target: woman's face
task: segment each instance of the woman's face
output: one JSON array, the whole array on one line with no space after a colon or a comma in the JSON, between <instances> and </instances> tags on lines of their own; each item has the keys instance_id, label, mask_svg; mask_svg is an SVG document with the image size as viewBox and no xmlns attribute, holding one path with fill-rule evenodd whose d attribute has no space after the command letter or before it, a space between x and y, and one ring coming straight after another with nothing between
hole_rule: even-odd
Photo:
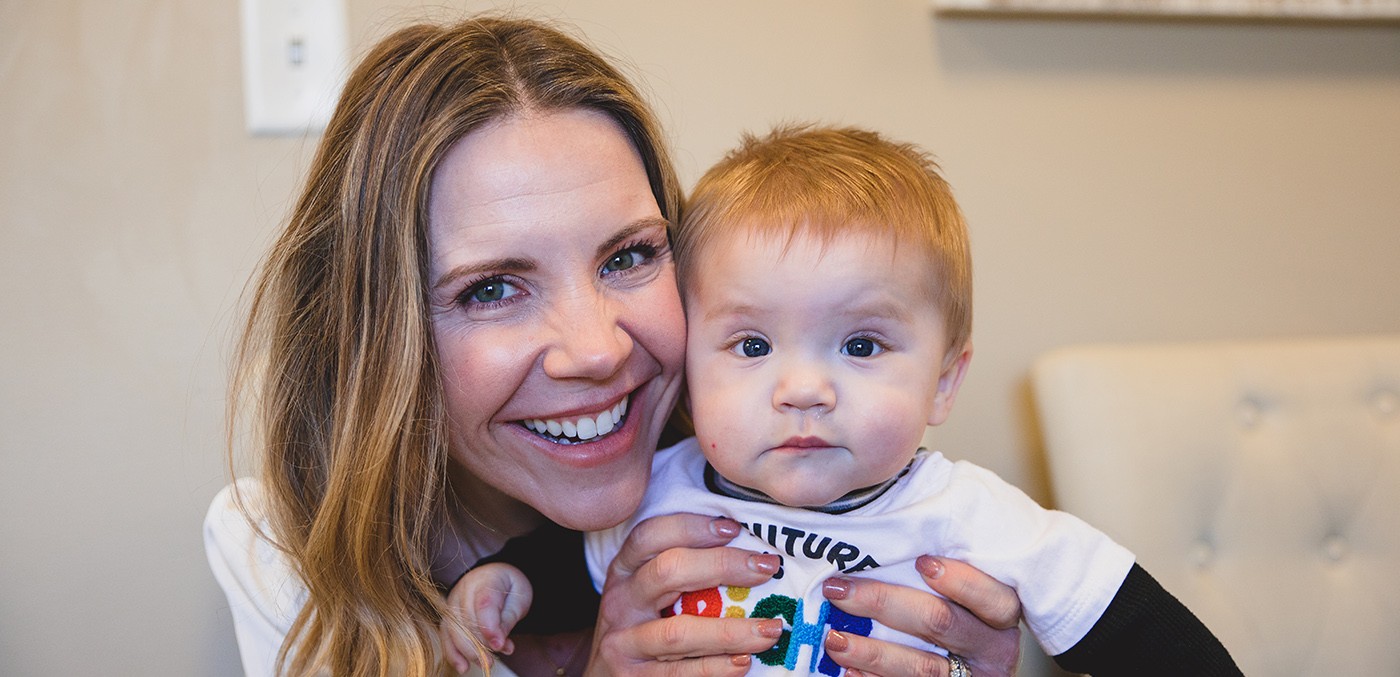
<instances>
[{"instance_id":1,"label":"woman's face","mask_svg":"<svg viewBox=\"0 0 1400 677\"><path fill-rule=\"evenodd\" d=\"M647 483L655 444L678 395L684 358L685 328L663 219L638 153L615 122L599 112L571 110L547 113L528 112L492 122L470 133L449 150L433 177L429 209L430 288L433 327L450 421L452 456L478 481L534 508L553 521L575 529L598 529L618 524L636 508Z\"/></svg>"}]
</instances>

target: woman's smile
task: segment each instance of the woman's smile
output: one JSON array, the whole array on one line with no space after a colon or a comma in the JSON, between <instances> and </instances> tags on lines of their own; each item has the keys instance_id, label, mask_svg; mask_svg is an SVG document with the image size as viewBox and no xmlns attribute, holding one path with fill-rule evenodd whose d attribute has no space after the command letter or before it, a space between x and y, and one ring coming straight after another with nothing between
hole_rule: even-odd
<instances>
[{"instance_id":1,"label":"woman's smile","mask_svg":"<svg viewBox=\"0 0 1400 677\"><path fill-rule=\"evenodd\" d=\"M552 441L562 444L576 444L606 437L621 426L625 419L629 398L625 397L614 405L596 414L564 418L533 419L520 422L528 429Z\"/></svg>"},{"instance_id":2,"label":"woman's smile","mask_svg":"<svg viewBox=\"0 0 1400 677\"><path fill-rule=\"evenodd\" d=\"M556 462L575 469L594 469L624 461L634 452L639 438L641 417L630 417L626 413L630 395L609 408L594 415L529 420L510 426L531 445ZM605 432L599 432L604 422L610 428ZM556 435L549 431L556 427L560 432ZM614 412L617 412L617 421L613 421Z\"/></svg>"}]
</instances>

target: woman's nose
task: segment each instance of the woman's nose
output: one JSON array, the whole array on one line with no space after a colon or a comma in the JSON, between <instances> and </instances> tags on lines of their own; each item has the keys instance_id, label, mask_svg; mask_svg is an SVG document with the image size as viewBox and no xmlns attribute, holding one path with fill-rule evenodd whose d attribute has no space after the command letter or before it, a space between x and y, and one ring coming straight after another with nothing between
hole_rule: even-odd
<instances>
[{"instance_id":1,"label":"woman's nose","mask_svg":"<svg viewBox=\"0 0 1400 677\"><path fill-rule=\"evenodd\" d=\"M559 379L578 378L600 380L613 376L626 361L633 348L633 339L619 321L619 312L615 303L595 293L572 299L556 310L551 329L553 335L543 360L543 369L550 378Z\"/></svg>"},{"instance_id":2,"label":"woman's nose","mask_svg":"<svg viewBox=\"0 0 1400 677\"><path fill-rule=\"evenodd\" d=\"M781 412L792 412L822 414L829 412L836 404L836 393L834 385L826 370L819 364L809 360L791 359L784 363L774 395L774 408Z\"/></svg>"}]
</instances>

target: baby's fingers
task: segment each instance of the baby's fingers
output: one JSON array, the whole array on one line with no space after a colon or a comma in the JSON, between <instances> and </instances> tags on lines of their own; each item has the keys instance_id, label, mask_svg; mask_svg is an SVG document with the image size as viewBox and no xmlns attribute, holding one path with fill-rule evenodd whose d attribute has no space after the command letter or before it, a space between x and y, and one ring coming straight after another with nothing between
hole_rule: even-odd
<instances>
[{"instance_id":1,"label":"baby's fingers","mask_svg":"<svg viewBox=\"0 0 1400 677\"><path fill-rule=\"evenodd\" d=\"M445 621L439 625L439 634L444 653L444 658L459 674L468 672L472 667L480 661L481 655L477 652L475 644L468 639L456 624ZM485 658L487 662L481 667L489 669L491 663L491 656L486 653Z\"/></svg>"},{"instance_id":2,"label":"baby's fingers","mask_svg":"<svg viewBox=\"0 0 1400 677\"><path fill-rule=\"evenodd\" d=\"M522 594L518 588L507 595L504 604L498 607L491 605L491 613L496 614L499 607L498 619L491 626L500 636L501 642L490 641L490 645L494 651L508 655L513 654L514 646L509 637L514 628L528 613L532 600L532 595L528 585ZM487 627L483 622L483 631Z\"/></svg>"},{"instance_id":3,"label":"baby's fingers","mask_svg":"<svg viewBox=\"0 0 1400 677\"><path fill-rule=\"evenodd\" d=\"M473 579L459 583L466 595L466 602L473 615L468 622L474 624L473 628L491 651L510 655L514 648L509 636L518 622L527 614L533 599L533 589L527 578L515 567L499 563L490 563L477 568L469 574Z\"/></svg>"},{"instance_id":4,"label":"baby's fingers","mask_svg":"<svg viewBox=\"0 0 1400 677\"><path fill-rule=\"evenodd\" d=\"M503 600L487 595L483 595L474 600L475 615L477 624L477 630L482 640L490 650L498 653L509 654L513 652L513 645L510 645L509 636L510 632L524 614L520 612L512 612L509 604L502 605Z\"/></svg>"}]
</instances>

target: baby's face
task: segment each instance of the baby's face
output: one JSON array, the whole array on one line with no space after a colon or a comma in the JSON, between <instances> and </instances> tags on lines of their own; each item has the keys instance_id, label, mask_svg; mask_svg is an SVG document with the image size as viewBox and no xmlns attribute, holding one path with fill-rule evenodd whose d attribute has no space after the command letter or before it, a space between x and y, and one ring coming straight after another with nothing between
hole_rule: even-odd
<instances>
[{"instance_id":1,"label":"baby's face","mask_svg":"<svg viewBox=\"0 0 1400 677\"><path fill-rule=\"evenodd\" d=\"M917 246L895 247L893 241L856 234L824 243L802 234L791 240L740 236L708 245L698 255L685 292L688 319L687 368L691 406L702 452L722 476L794 507L826 504L851 491L883 482L904 467L917 449L926 426L943 422L951 406L970 354L945 355L944 323L933 301L928 259Z\"/></svg>"}]
</instances>

